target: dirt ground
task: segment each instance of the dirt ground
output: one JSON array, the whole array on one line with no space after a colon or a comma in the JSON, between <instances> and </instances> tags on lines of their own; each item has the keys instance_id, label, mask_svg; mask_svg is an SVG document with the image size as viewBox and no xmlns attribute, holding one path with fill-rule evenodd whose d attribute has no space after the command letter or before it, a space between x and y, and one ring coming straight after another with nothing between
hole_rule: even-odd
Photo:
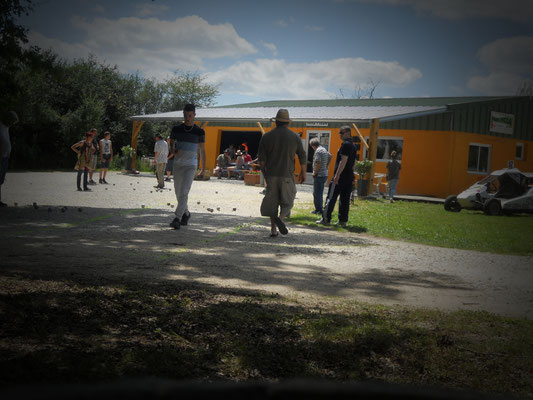
<instances>
[{"instance_id":1,"label":"dirt ground","mask_svg":"<svg viewBox=\"0 0 533 400\"><path fill-rule=\"evenodd\" d=\"M32 279L111 283L141 282L196 283L206 286L256 290L304 299L311 295L314 299L323 296L390 305L394 304L450 310L480 310L517 317L533 319L533 257L508 256L441 248L377 238L370 235L336 231L321 227L303 227L290 224L288 236L269 237L269 222L259 214L262 188L246 186L240 181L212 180L194 183L188 201L192 215L189 225L179 230L169 228L176 202L172 184L162 191L155 190L155 178L109 173L109 185L95 185L92 192L76 192L74 172L53 172L25 173L9 172L2 188L2 200L10 206L0 209L0 281ZM311 187L299 185L296 203L312 203Z\"/></svg>"}]
</instances>

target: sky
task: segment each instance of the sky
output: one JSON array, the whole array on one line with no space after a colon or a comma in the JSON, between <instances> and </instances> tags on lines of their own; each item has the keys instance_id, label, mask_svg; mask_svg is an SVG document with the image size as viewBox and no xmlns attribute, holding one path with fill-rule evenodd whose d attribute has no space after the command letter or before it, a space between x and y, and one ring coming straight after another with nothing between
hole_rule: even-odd
<instances>
[{"instance_id":1,"label":"sky","mask_svg":"<svg viewBox=\"0 0 533 400\"><path fill-rule=\"evenodd\" d=\"M388 98L514 95L523 83L533 84L533 0L271 0L264 2L237 0L154 0L35 0L34 12L18 21L28 29L29 44L52 50L66 60L85 58L92 53L101 62L117 66L123 73L138 73L147 78L164 80L178 71L194 72L203 76L206 82L217 85L220 93L215 100L216 106L270 100L325 99L368 96L368 87L375 87L373 98Z\"/></svg>"}]
</instances>

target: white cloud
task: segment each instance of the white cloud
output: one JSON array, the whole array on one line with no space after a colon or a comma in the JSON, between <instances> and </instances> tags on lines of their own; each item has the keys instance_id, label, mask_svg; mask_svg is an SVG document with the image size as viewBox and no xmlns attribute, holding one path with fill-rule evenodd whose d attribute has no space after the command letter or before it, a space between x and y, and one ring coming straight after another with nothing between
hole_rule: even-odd
<instances>
[{"instance_id":1,"label":"white cloud","mask_svg":"<svg viewBox=\"0 0 533 400\"><path fill-rule=\"evenodd\" d=\"M356 0L361 2L392 5L399 6L408 6L422 14L428 14L447 19L456 20L471 18L487 18L504 19L521 22L529 22L533 21L533 8L530 0L507 0L503 2L499 0L393 0Z\"/></svg>"},{"instance_id":2,"label":"white cloud","mask_svg":"<svg viewBox=\"0 0 533 400\"><path fill-rule=\"evenodd\" d=\"M259 42L266 48L272 52L273 56L277 56L278 54L277 46L273 43L261 41Z\"/></svg>"},{"instance_id":3,"label":"white cloud","mask_svg":"<svg viewBox=\"0 0 533 400\"><path fill-rule=\"evenodd\" d=\"M362 58L342 58L333 60L310 63L288 63L283 60L275 59L259 59L254 62L240 62L226 69L209 74L207 78L211 83L221 83L221 90L244 95L265 98L304 99L329 98L340 88L354 87L358 84L366 84L369 79L380 82L380 87L385 86L403 87L422 77L422 73L417 69L412 68L408 69L395 62L389 62L366 60Z\"/></svg>"},{"instance_id":4,"label":"white cloud","mask_svg":"<svg viewBox=\"0 0 533 400\"><path fill-rule=\"evenodd\" d=\"M324 30L324 27L320 26L316 26L306 25L305 28L306 30L314 32L319 32Z\"/></svg>"},{"instance_id":5,"label":"white cloud","mask_svg":"<svg viewBox=\"0 0 533 400\"><path fill-rule=\"evenodd\" d=\"M515 94L518 88L526 81L533 81L533 36L518 36L515 37L499 39L484 46L478 51L477 56L480 61L487 69L487 74L472 76L468 82L468 87L480 93L488 95L510 95Z\"/></svg>"},{"instance_id":6,"label":"white cloud","mask_svg":"<svg viewBox=\"0 0 533 400\"><path fill-rule=\"evenodd\" d=\"M162 14L169 9L169 7L165 5L161 4L157 4L153 2L149 2L151 3L144 3L138 4L134 7L136 8L137 12L136 14L140 17L145 17L154 15L158 15Z\"/></svg>"},{"instance_id":7,"label":"white cloud","mask_svg":"<svg viewBox=\"0 0 533 400\"><path fill-rule=\"evenodd\" d=\"M104 14L106 10L105 9L101 4L96 4L93 8L93 12L101 14Z\"/></svg>"},{"instance_id":8,"label":"white cloud","mask_svg":"<svg viewBox=\"0 0 533 400\"><path fill-rule=\"evenodd\" d=\"M281 18L276 21L275 24L276 25L283 28L287 28L290 25L295 23L295 19L292 16L288 18L288 20Z\"/></svg>"},{"instance_id":9,"label":"white cloud","mask_svg":"<svg viewBox=\"0 0 533 400\"><path fill-rule=\"evenodd\" d=\"M67 59L86 58L90 52L97 56L99 60L112 64L117 64L122 71L142 71L146 76L162 78L177 69L186 70L204 70L204 60L228 57L236 58L245 55L253 54L257 52L254 46L238 35L233 26L229 23L213 25L196 15L169 21L151 18L142 19L133 17L115 20L100 18L89 21L75 16L70 22L85 33L84 41L77 43L71 43L47 37L37 32L29 32L30 45L37 45L43 48L51 48L62 57Z\"/></svg>"}]
</instances>

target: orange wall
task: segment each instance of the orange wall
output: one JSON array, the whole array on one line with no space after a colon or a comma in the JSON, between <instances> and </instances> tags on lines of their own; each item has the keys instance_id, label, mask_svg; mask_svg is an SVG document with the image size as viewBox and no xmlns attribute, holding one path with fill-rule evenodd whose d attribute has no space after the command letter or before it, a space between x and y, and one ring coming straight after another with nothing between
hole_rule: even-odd
<instances>
[{"instance_id":1,"label":"orange wall","mask_svg":"<svg viewBox=\"0 0 533 400\"><path fill-rule=\"evenodd\" d=\"M475 143L492 145L490 171L507 167L508 160L515 160L515 166L523 171L533 172L533 141L521 141L511 138L503 138L477 134L449 131L416 131L379 129L379 137L399 137L403 138L402 168L397 189L397 194L410 194L434 196L444 198L451 194L457 194L485 176L485 174L473 174L467 172L469 144ZM252 131L256 128L246 127L223 127L209 126L205 128L206 134L206 169L214 169L219 151L222 131L230 129L234 131ZM336 154L342 142L339 133L339 128L289 127L294 131L302 134L302 138L306 139L308 130L323 130L331 132L330 141L330 152L333 156L329 169L329 177L333 177L333 172ZM524 152L525 158L522 162L514 159L517 141L525 144ZM377 161L376 166L376 173L386 173L386 162ZM363 136L368 139L369 129L360 129ZM269 131L273 127L263 124L264 131ZM296 174L300 171L300 163L296 162ZM360 160L364 153L364 147L361 143ZM352 128L352 136L356 135Z\"/></svg>"},{"instance_id":2,"label":"orange wall","mask_svg":"<svg viewBox=\"0 0 533 400\"><path fill-rule=\"evenodd\" d=\"M448 194L457 194L464 190L477 181L483 178L487 174L477 174L468 172L468 154L469 144L475 143L491 145L491 150L490 171L506 168L509 160L513 160L516 168L526 172L533 172L533 155L527 153L533 149L533 142L520 140L476 134L459 132L453 132L450 134L455 134L455 150L453 162L451 166L452 174L452 178L449 183L449 187ZM524 143L525 146L524 151L525 158L523 161L515 160L516 143Z\"/></svg>"}]
</instances>

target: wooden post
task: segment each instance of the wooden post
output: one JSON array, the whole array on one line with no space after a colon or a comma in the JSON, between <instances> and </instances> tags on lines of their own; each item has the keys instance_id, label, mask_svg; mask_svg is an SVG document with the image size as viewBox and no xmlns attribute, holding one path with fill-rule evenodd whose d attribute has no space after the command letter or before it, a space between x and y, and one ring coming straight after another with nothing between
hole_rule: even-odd
<instances>
[{"instance_id":1,"label":"wooden post","mask_svg":"<svg viewBox=\"0 0 533 400\"><path fill-rule=\"evenodd\" d=\"M136 161L136 157L137 143L138 135L142 126L144 123L144 121L140 121L134 120L133 123L132 135L131 146L134 150L134 152L132 156L132 160L131 167L133 171L135 169Z\"/></svg>"},{"instance_id":2,"label":"wooden post","mask_svg":"<svg viewBox=\"0 0 533 400\"><path fill-rule=\"evenodd\" d=\"M263 136L265 134L265 132L260 122L257 122L257 124L259 127Z\"/></svg>"},{"instance_id":3,"label":"wooden post","mask_svg":"<svg viewBox=\"0 0 533 400\"><path fill-rule=\"evenodd\" d=\"M352 123L352 127L353 126L361 141L367 149L368 151L369 146L368 144L359 130L355 124L356 123Z\"/></svg>"},{"instance_id":4,"label":"wooden post","mask_svg":"<svg viewBox=\"0 0 533 400\"><path fill-rule=\"evenodd\" d=\"M371 122L369 140L370 144L368 150L369 155L369 159L372 161L372 165L369 178L369 191L370 193L370 188L373 183L375 172L376 160L378 143L378 139L379 119L373 119Z\"/></svg>"}]
</instances>

